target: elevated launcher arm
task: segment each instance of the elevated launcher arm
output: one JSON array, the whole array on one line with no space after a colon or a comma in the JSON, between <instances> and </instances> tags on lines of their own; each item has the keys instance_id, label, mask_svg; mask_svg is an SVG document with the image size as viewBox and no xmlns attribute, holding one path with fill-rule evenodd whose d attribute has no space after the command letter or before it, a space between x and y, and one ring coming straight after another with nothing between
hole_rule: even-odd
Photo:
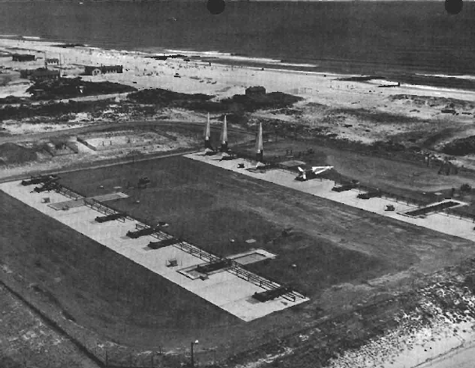
<instances>
[{"instance_id":1,"label":"elevated launcher arm","mask_svg":"<svg viewBox=\"0 0 475 368\"><path fill-rule=\"evenodd\" d=\"M281 286L279 287L274 289L268 290L262 292L258 292L254 293L252 297L257 300L261 302L266 302L275 299L292 291L291 289L285 286Z\"/></svg>"},{"instance_id":2,"label":"elevated launcher arm","mask_svg":"<svg viewBox=\"0 0 475 368\"><path fill-rule=\"evenodd\" d=\"M160 230L159 229L155 227L147 227L149 228L145 228L135 231L128 231L126 235L126 236L134 239L138 238L142 236L151 235L156 232Z\"/></svg>"},{"instance_id":3,"label":"elevated launcher arm","mask_svg":"<svg viewBox=\"0 0 475 368\"><path fill-rule=\"evenodd\" d=\"M55 175L41 175L39 176L33 176L29 179L26 179L21 181L21 185L26 186L34 184L38 184L56 181L59 180L59 176Z\"/></svg>"},{"instance_id":4,"label":"elevated launcher arm","mask_svg":"<svg viewBox=\"0 0 475 368\"><path fill-rule=\"evenodd\" d=\"M196 271L200 273L207 274L218 270L221 269L232 266L233 264L232 260L228 259L222 259L222 260L204 265L201 265L196 268Z\"/></svg>"},{"instance_id":5,"label":"elevated launcher arm","mask_svg":"<svg viewBox=\"0 0 475 368\"><path fill-rule=\"evenodd\" d=\"M114 213L104 216L97 216L95 219L96 222L102 223L119 219L127 217L127 215L123 213Z\"/></svg>"}]
</instances>

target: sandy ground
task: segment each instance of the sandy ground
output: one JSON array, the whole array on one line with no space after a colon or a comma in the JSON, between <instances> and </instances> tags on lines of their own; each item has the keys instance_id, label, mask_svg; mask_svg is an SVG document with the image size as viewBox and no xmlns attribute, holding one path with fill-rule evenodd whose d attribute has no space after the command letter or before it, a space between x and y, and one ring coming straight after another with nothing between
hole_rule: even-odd
<instances>
[{"instance_id":1,"label":"sandy ground","mask_svg":"<svg viewBox=\"0 0 475 368\"><path fill-rule=\"evenodd\" d=\"M23 96L30 82L19 78L19 69L32 69L44 65L44 58L60 58L61 66L49 66L49 68L60 68L65 77L75 77L82 73L85 65L124 65L124 73L95 76L82 76L84 80L117 82L141 89L162 88L185 93L206 93L221 99L244 93L247 87L261 85L269 92L286 92L304 98L288 111L272 110L255 112L249 116L249 123L264 122L298 124L305 125L312 131L366 144L390 140L403 143L407 147L418 146L435 153L442 158L447 156L436 152L453 139L475 135L473 125L475 113L475 92L405 84L392 88L379 88L379 84L387 84L391 81L375 80L364 82L348 81L349 75L270 69L245 66L235 66L181 59L153 60L146 53L110 50L88 47L60 48L51 43L32 40L18 40L0 39L0 51L15 53L35 53L38 60L31 62L14 62L8 57L0 58L0 75L12 76L13 80L7 86L0 86L0 98L8 95ZM67 120L59 122L52 118L34 117L20 121L5 121L0 124L0 130L15 135L51 131L60 131L69 127L130 120L134 118L113 108L110 112L106 111L100 114L80 113L61 117ZM189 110L165 109L157 115L138 118L198 121L203 117ZM475 154L451 159L456 165L475 168ZM457 114L449 114L441 112L452 101L457 100ZM116 95L116 105L120 105L125 96ZM98 99L94 96L80 99Z\"/></svg>"},{"instance_id":2,"label":"sandy ground","mask_svg":"<svg viewBox=\"0 0 475 368\"><path fill-rule=\"evenodd\" d=\"M402 85L396 88L377 88L382 81L358 82L337 80L349 76L343 75L259 68L239 66L231 66L193 61L186 62L181 59L156 60L148 58L143 53L108 50L87 47L65 48L56 47L49 43L27 40L16 40L0 39L0 50L11 52L36 52L38 57L56 57L61 59L64 74L74 76L83 71L84 65L124 65L124 73L98 76L84 76L84 80L120 82L140 89L153 88L164 88L179 92L211 94L221 98L244 93L245 88L256 85L262 85L270 92L280 91L297 95L306 99L296 106L302 111L297 120L310 126L314 125L325 126L325 122L321 122L321 105L337 108L350 109L362 109L372 112L384 112L407 116L419 119L430 119L436 122L451 122L463 125L472 124L475 107L467 108L466 115L449 115L441 113L441 106L428 103L418 103L414 98L393 100L392 96L399 95L422 96L426 98L451 98L471 102L475 101L475 92L411 85ZM364 121L355 121L350 130L347 121L342 125L332 121L329 127L341 137L369 142L383 135L394 134L425 127L424 124L389 124L385 122L377 129L373 126L365 126ZM42 66L44 59L24 63L14 62L7 58L1 58L0 62L3 67L15 70ZM8 94L23 95L25 91L20 88L12 90L3 86L0 90L0 97L4 97ZM281 118L285 121L285 116L266 114L268 118Z\"/></svg>"},{"instance_id":3,"label":"sandy ground","mask_svg":"<svg viewBox=\"0 0 475 368\"><path fill-rule=\"evenodd\" d=\"M471 344L462 346L454 351L450 353L438 358L421 365L420 368L469 368L473 367L473 363L475 355L475 344L472 342Z\"/></svg>"},{"instance_id":4,"label":"sandy ground","mask_svg":"<svg viewBox=\"0 0 475 368\"><path fill-rule=\"evenodd\" d=\"M16 40L0 39L0 49L12 52L36 52L38 57L60 57L66 75L74 75L78 72L83 72L83 65L114 65L119 64L124 66L124 74L109 74L93 77L83 77L91 81L106 80L115 81L141 88L159 87L187 93L208 93L224 97L243 92L243 88L255 85L264 85L268 91L282 91L302 95L315 102L343 106L352 106L357 102L360 107L371 109L378 106L385 97L397 94L410 94L424 96L447 97L470 101L474 100L475 93L463 91L402 84L400 88L378 88L379 81L368 83L341 81L335 80L348 75L330 74L270 69L212 64L194 61L186 62L180 59L156 60L148 58L143 53L108 50L87 47L59 48L50 43L27 40ZM2 64L13 69L28 68L43 66L44 59L23 63L2 59ZM174 77L177 72L181 78Z\"/></svg>"},{"instance_id":5,"label":"sandy ground","mask_svg":"<svg viewBox=\"0 0 475 368\"><path fill-rule=\"evenodd\" d=\"M456 355L462 364L464 354L474 353L472 349L463 349L465 344L474 340L473 321L461 323L452 323L448 321L439 321L430 328L424 328L412 333L405 332L403 327L381 338L371 342L362 348L355 351L349 351L333 361L329 368L353 367L357 368L370 367L386 368L431 367L456 367L451 363ZM450 365L443 365L443 359L437 358L443 356L448 353L446 360L451 360ZM460 350L461 355L453 354L455 350ZM440 359L437 364L436 359Z\"/></svg>"}]
</instances>

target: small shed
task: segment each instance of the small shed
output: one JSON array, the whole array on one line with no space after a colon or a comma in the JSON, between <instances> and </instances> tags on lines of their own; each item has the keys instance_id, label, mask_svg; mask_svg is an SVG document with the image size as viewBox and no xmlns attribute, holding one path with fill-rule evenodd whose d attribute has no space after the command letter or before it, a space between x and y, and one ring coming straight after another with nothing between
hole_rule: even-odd
<instances>
[{"instance_id":1,"label":"small shed","mask_svg":"<svg viewBox=\"0 0 475 368\"><path fill-rule=\"evenodd\" d=\"M264 87L260 86L254 86L246 89L245 92L246 96L251 97L262 96L266 95L266 90Z\"/></svg>"},{"instance_id":2,"label":"small shed","mask_svg":"<svg viewBox=\"0 0 475 368\"><path fill-rule=\"evenodd\" d=\"M58 65L59 63L59 59L57 58L47 58L46 61L47 64L53 64Z\"/></svg>"},{"instance_id":3,"label":"small shed","mask_svg":"<svg viewBox=\"0 0 475 368\"><path fill-rule=\"evenodd\" d=\"M60 78L60 72L57 70L51 70L44 68L38 68L31 73L30 78L30 79L34 81L51 80L56 80Z\"/></svg>"},{"instance_id":4,"label":"small shed","mask_svg":"<svg viewBox=\"0 0 475 368\"><path fill-rule=\"evenodd\" d=\"M60 72L56 70L50 70L46 68L39 68L37 69L28 69L20 70L20 78L29 79L36 81L45 80L55 80L60 78Z\"/></svg>"}]
</instances>

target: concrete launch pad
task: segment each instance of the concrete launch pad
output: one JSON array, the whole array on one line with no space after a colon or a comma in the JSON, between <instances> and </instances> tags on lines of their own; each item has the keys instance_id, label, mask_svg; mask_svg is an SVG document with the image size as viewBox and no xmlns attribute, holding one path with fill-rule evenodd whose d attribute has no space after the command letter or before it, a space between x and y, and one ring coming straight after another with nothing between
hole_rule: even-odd
<instances>
[{"instance_id":1,"label":"concrete launch pad","mask_svg":"<svg viewBox=\"0 0 475 368\"><path fill-rule=\"evenodd\" d=\"M263 249L253 249L248 251L230 256L228 258L232 259L238 263L243 265L245 264L249 264L262 261L263 260L269 259L273 259L277 256Z\"/></svg>"},{"instance_id":2,"label":"concrete launch pad","mask_svg":"<svg viewBox=\"0 0 475 368\"><path fill-rule=\"evenodd\" d=\"M206 278L193 278L187 277L186 272L180 274L180 270L192 268L198 265L206 263L203 259L172 245L157 249L148 248L148 243L157 239L151 236L144 236L137 239L131 239L125 235L130 230L135 230L137 224L143 224L129 218L125 222L113 221L98 224L94 219L99 213L88 206L73 207L62 212L48 206L52 204L64 203L68 198L56 192L52 191L46 194L31 192L31 187L21 185L19 181L0 184L0 190L33 208L49 216L150 270L223 309L244 321L250 321L309 300L303 296L295 299L280 297L263 303L252 298L252 294L261 292L265 289L235 273L225 271L208 274ZM46 195L51 203L42 202Z\"/></svg>"},{"instance_id":3,"label":"concrete launch pad","mask_svg":"<svg viewBox=\"0 0 475 368\"><path fill-rule=\"evenodd\" d=\"M334 181L318 178L306 181L295 181L296 174L292 172L282 169L270 169L262 172L250 171L247 169L255 167L255 162L243 159L226 160L221 161L213 156L205 156L201 153L186 154L184 157L206 163L248 176L304 192L310 194L381 215L447 234L470 240L475 242L475 237L474 222L469 220L449 215L443 212L431 212L422 217L414 217L403 215L409 211L418 209L418 207L395 201L394 199L388 198L376 197L368 199L362 199L356 197L361 192L356 189L340 192L336 192L331 190L335 185ZM394 206L395 211L385 211L387 205ZM244 164L244 168L239 168L237 164Z\"/></svg>"}]
</instances>

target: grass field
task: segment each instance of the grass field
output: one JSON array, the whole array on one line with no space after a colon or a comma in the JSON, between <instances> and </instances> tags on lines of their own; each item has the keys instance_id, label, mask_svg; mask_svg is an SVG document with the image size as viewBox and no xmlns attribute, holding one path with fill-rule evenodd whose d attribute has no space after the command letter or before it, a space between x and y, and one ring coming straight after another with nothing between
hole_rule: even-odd
<instances>
[{"instance_id":1,"label":"grass field","mask_svg":"<svg viewBox=\"0 0 475 368\"><path fill-rule=\"evenodd\" d=\"M245 251L253 247L261 247L277 255L276 259L247 265L252 271L281 283L290 284L311 298L310 302L245 324L201 299L57 222L0 193L2 227L9 230L0 232L3 260L10 268L35 283L80 324L88 327L119 343L143 347L162 345L166 349L186 348L191 338L199 338L203 346L212 347L227 355L248 349L276 337L292 333L314 322L317 315L329 315L348 306L338 304L343 292L331 287L339 285L366 285L370 281L383 276L388 279L402 271L430 272L474 254L471 242L414 226L248 177L180 157L176 157L63 174L60 182L89 197L110 192L120 185L130 198L113 201L108 204L150 224L166 220L170 225L168 231L208 251L225 256ZM136 185L140 176L148 176L152 182L147 189L125 188ZM288 226L293 228L293 234L284 238L281 231ZM252 244L245 243L250 238L257 240Z\"/></svg>"},{"instance_id":2,"label":"grass field","mask_svg":"<svg viewBox=\"0 0 475 368\"><path fill-rule=\"evenodd\" d=\"M89 368L96 367L93 362L78 351L77 347L57 332L36 314L22 304L20 300L13 295L4 287L0 285L0 305L2 313L0 336L0 368L16 368L25 367L27 363L35 362L34 366L40 368L61 368L66 366L72 368Z\"/></svg>"},{"instance_id":3,"label":"grass field","mask_svg":"<svg viewBox=\"0 0 475 368\"><path fill-rule=\"evenodd\" d=\"M346 282L358 283L384 274L397 272L418 263L421 250L430 245L430 241L424 241L420 235L428 231L374 215L363 214L358 210L313 197L275 185L253 180L247 177L215 168L209 165L177 157L164 160L146 162L90 171L86 173L79 172L63 175L62 182L89 196L111 191L114 186L128 187L126 181L134 185L139 176L148 176L151 180L150 188L125 190L131 197L109 203L116 208L152 224L163 220L170 224L168 231L189 241L206 250L220 255L227 256L256 247L262 247L277 255L278 259L247 266L253 270L281 283L290 283L313 298L330 285ZM294 230L292 237L282 237L282 229L291 226ZM249 244L244 241L251 238L256 239L255 243ZM447 249L454 240L447 239ZM406 238L398 236L403 230Z\"/></svg>"},{"instance_id":4,"label":"grass field","mask_svg":"<svg viewBox=\"0 0 475 368\"><path fill-rule=\"evenodd\" d=\"M168 231L187 240L212 253L227 256L257 247L263 247L278 255L277 260L248 266L257 272L264 271L264 275L281 283L290 283L303 292L313 294L334 283L353 281L375 277L379 274L397 269L383 259L334 245L322 236L316 237L302 229L299 220L309 222L297 201L313 200L301 197L298 192L285 193L285 189L275 186L270 187L252 181L240 175L219 170L208 165L180 158L116 167L110 170L90 171L87 176L88 180L81 180L82 172L63 176L62 182L89 196L109 191L116 185L125 186L123 181L146 175L153 181L148 189L128 189L129 198L110 202L114 207L153 224L163 220L170 224ZM288 226L295 227L295 234L289 237L282 237L282 230ZM256 239L255 243L247 244L246 239ZM292 264L297 264L298 272L291 268Z\"/></svg>"}]
</instances>

